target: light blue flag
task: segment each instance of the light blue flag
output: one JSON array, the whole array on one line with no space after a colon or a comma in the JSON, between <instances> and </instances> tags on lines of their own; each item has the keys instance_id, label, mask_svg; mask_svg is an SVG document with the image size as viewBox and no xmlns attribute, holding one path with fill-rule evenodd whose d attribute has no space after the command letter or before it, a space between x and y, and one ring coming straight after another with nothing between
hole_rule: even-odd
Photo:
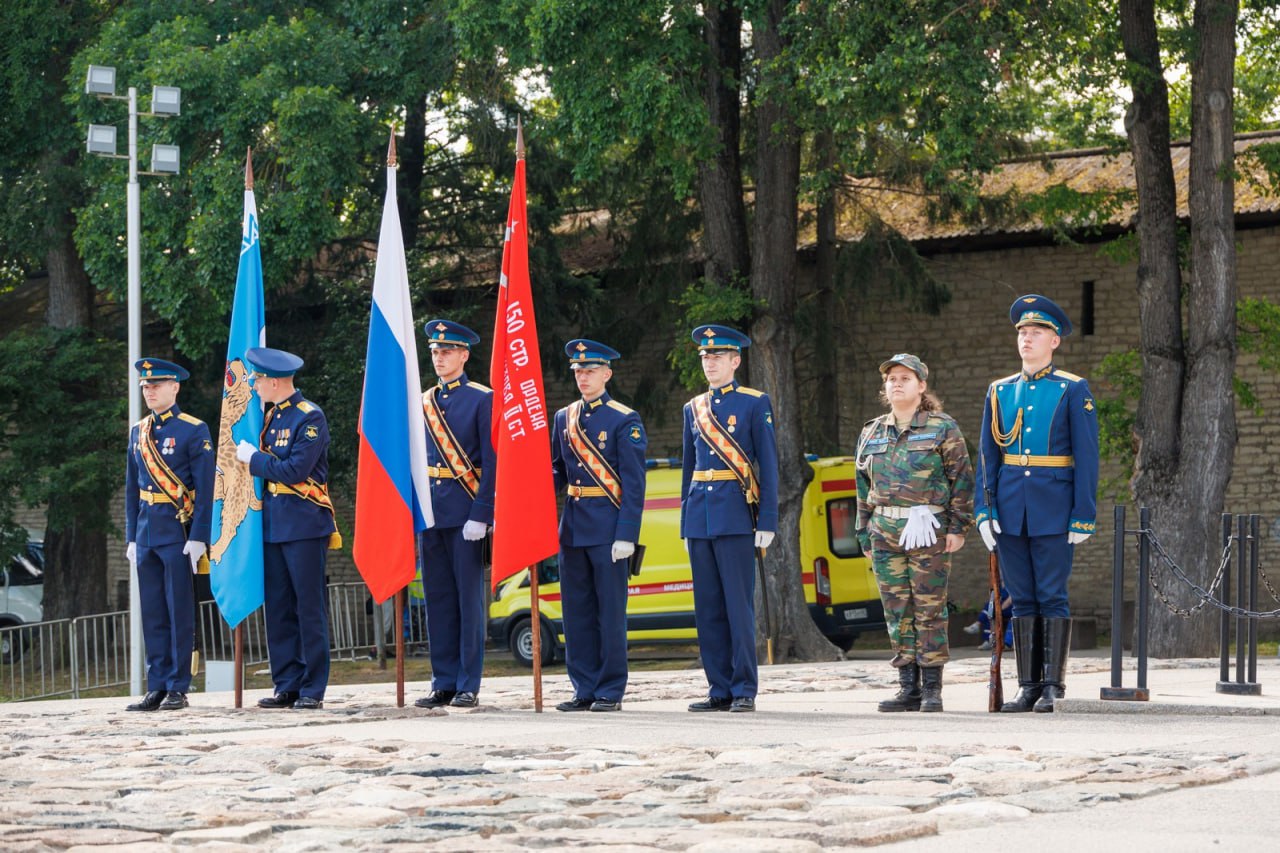
<instances>
[{"instance_id":1,"label":"light blue flag","mask_svg":"<svg viewBox=\"0 0 1280 853\"><path fill-rule=\"evenodd\" d=\"M265 345L265 313L257 211L253 192L251 167L247 167L242 240L228 342L217 456L210 555L210 577L212 592L226 622L234 628L264 603L264 586L262 507L262 485L236 457L237 442L244 440L258 446L263 425L263 405L251 383L244 358L246 349Z\"/></svg>"}]
</instances>

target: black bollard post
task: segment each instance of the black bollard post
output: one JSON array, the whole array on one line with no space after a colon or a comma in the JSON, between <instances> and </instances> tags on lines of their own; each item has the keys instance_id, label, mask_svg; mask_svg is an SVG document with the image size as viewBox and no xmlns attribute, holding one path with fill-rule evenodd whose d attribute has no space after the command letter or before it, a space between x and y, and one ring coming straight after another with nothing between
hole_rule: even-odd
<instances>
[{"instance_id":1,"label":"black bollard post","mask_svg":"<svg viewBox=\"0 0 1280 853\"><path fill-rule=\"evenodd\" d=\"M1220 672L1219 683L1225 683L1229 681L1229 655L1231 618L1227 610L1220 610ZM1222 546L1224 553L1231 542L1232 533L1232 517L1224 512L1221 517L1222 529ZM1230 573L1225 571L1221 588L1221 601L1224 605L1229 603Z\"/></svg>"},{"instance_id":2,"label":"black bollard post","mask_svg":"<svg viewBox=\"0 0 1280 853\"><path fill-rule=\"evenodd\" d=\"M1139 567L1136 608L1137 636L1135 644L1135 650L1137 657L1137 688L1145 692L1147 689L1147 644L1149 627L1148 622L1150 579L1150 510L1147 506L1140 508Z\"/></svg>"},{"instance_id":3,"label":"black bollard post","mask_svg":"<svg viewBox=\"0 0 1280 853\"><path fill-rule=\"evenodd\" d=\"M1245 678L1245 656L1248 651L1249 642L1246 635L1244 617L1229 613L1235 625L1234 637L1236 650L1235 681L1220 680L1216 686L1216 692L1234 695L1261 695L1260 686ZM1251 560L1251 550L1256 546L1250 542L1250 531L1249 518L1240 514L1237 518L1237 571L1235 601L1236 613L1246 610L1246 597L1249 593L1246 582L1246 577ZM1229 573L1224 573L1224 585L1223 602L1228 604L1230 597L1226 583ZM1232 632L1224 632L1224 647Z\"/></svg>"},{"instance_id":4,"label":"black bollard post","mask_svg":"<svg viewBox=\"0 0 1280 853\"><path fill-rule=\"evenodd\" d=\"M1250 613L1256 613L1258 608L1259 553L1260 543L1260 516L1254 513L1250 518L1250 580L1249 609ZM1249 638L1248 682L1255 685L1260 695L1261 691L1257 676L1258 643L1257 626L1257 617L1250 616L1248 632Z\"/></svg>"},{"instance_id":5,"label":"black bollard post","mask_svg":"<svg viewBox=\"0 0 1280 853\"><path fill-rule=\"evenodd\" d=\"M1113 564L1111 685L1100 689L1100 700L1149 701L1149 692L1145 685L1145 666L1141 663L1139 686L1135 688L1123 688L1123 639L1124 629L1123 606L1125 563L1124 548L1125 536L1130 532L1125 529L1125 506L1117 505L1114 509L1114 531ZM1141 517L1147 519L1148 510L1142 507ZM1140 634L1145 631L1145 623L1141 623ZM1145 641L1141 646L1145 654Z\"/></svg>"},{"instance_id":6,"label":"black bollard post","mask_svg":"<svg viewBox=\"0 0 1280 853\"><path fill-rule=\"evenodd\" d=\"M1111 688L1120 688L1122 684L1124 618L1123 617L1125 519L1126 509L1124 505L1115 505L1113 517L1114 536L1113 551L1113 578L1111 638Z\"/></svg>"}]
</instances>

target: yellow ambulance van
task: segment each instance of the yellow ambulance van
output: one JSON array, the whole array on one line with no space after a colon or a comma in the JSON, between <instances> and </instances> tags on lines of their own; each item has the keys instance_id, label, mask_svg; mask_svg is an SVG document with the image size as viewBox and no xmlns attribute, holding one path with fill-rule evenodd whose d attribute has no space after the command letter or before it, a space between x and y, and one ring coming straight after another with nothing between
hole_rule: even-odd
<instances>
[{"instance_id":1,"label":"yellow ambulance van","mask_svg":"<svg viewBox=\"0 0 1280 853\"><path fill-rule=\"evenodd\" d=\"M856 487L853 457L809 458L815 475L805 492L800 530L801 572L809 610L820 630L836 645L847 650L862 632L884 630L884 616L869 559L861 555L854 533L856 522ZM629 643L696 643L691 570L688 556L679 534L681 469L679 459L648 460L646 497L639 540L646 548L641 574L630 579L627 615ZM491 641L509 647L517 660L532 666L532 623L529 604L529 577L527 569L507 579L499 587L490 606L489 635ZM558 567L554 557L539 566L539 609L543 662L550 663L564 652Z\"/></svg>"}]
</instances>

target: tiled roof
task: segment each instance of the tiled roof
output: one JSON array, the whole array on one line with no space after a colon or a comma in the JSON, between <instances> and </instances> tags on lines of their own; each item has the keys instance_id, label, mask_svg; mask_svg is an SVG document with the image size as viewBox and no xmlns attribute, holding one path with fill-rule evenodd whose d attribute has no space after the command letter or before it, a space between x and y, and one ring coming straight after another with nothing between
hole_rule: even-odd
<instances>
[{"instance_id":1,"label":"tiled roof","mask_svg":"<svg viewBox=\"0 0 1280 853\"><path fill-rule=\"evenodd\" d=\"M1108 193L1115 202L1093 221L1060 224L1118 230L1133 228L1137 211L1132 155L1127 151L1085 149L1008 162L983 180L981 195L990 200L1010 192L1021 197L1035 196L1055 187L1082 194ZM1035 216L1001 221L991 218L966 221L957 216L932 222L929 212L930 199L921 194L885 184L874 178L858 178L848 181L850 192L841 200L837 236L842 243L863 237L873 217L877 217L912 241L950 240L981 236L1032 234L1045 231L1050 224ZM1236 140L1236 166L1238 174L1235 203L1237 214L1280 214L1280 195L1257 160L1239 157L1241 152L1261 144L1280 144L1280 130L1239 135ZM1189 143L1181 142L1170 147L1177 191L1177 211L1180 218L1188 217ZM802 246L813 243L812 225L800 238Z\"/></svg>"}]
</instances>

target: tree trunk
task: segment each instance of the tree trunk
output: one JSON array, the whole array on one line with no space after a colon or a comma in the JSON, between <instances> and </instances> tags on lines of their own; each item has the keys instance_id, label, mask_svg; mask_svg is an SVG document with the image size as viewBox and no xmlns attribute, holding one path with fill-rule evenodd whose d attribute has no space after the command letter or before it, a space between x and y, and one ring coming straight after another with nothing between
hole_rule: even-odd
<instances>
[{"instance_id":1,"label":"tree trunk","mask_svg":"<svg viewBox=\"0 0 1280 853\"><path fill-rule=\"evenodd\" d=\"M814 360L812 387L816 389L814 405L814 422L810 430L811 442L806 449L821 455L834 455L841 449L839 426L840 383L837 379L837 334L835 328L836 305L835 286L835 269L837 242L837 210L836 195L833 189L819 199L816 214L817 241L815 271L816 305L813 336ZM818 167L824 174L835 168L834 141L830 132L818 133L815 144Z\"/></svg>"},{"instance_id":2,"label":"tree trunk","mask_svg":"<svg viewBox=\"0 0 1280 853\"><path fill-rule=\"evenodd\" d=\"M60 510L59 503L63 499L56 495L50 501L46 517L50 519L70 517L72 522L59 530L50 524L45 537L45 569L43 593L43 613L45 619L62 619L108 611L106 545L106 533L82 523L75 512ZM87 274L71 238L72 218L69 212L60 219L61 232L48 235L51 248L45 256L50 279L46 324L54 328L63 329L91 326L93 295ZM53 377L54 381L73 381L74 377ZM126 436L121 436L120 447L124 450ZM121 472L125 462L121 458Z\"/></svg>"},{"instance_id":3,"label":"tree trunk","mask_svg":"<svg viewBox=\"0 0 1280 853\"><path fill-rule=\"evenodd\" d=\"M775 661L838 659L841 653L819 632L810 615L804 597L799 548L799 525L804 491L813 474L804 457L792 317L796 307L795 287L798 189L800 166L799 134L783 99L765 94L756 105L757 134L756 196L751 279L752 295L763 304L753 325L750 365L752 384L771 394L779 461L779 530L766 562L766 583L759 593L769 595ZM766 70L785 47L780 27L789 4L786 0L769 0L763 19L753 29L758 67Z\"/></svg>"},{"instance_id":4,"label":"tree trunk","mask_svg":"<svg viewBox=\"0 0 1280 853\"><path fill-rule=\"evenodd\" d=\"M1169 111L1152 0L1121 0L1121 29L1134 99L1126 124L1133 156L1139 203L1139 258L1138 289L1143 381L1136 422L1138 445L1133 483L1135 501L1152 509L1153 527L1171 557L1202 585L1208 584L1217 568L1221 512L1235 446L1234 398L1230 392L1235 358L1235 258L1233 237L1232 130L1232 95L1236 6L1235 2L1197 2L1194 21L1200 47L1192 63L1193 111L1190 212L1193 225L1187 339L1183 339L1175 189L1169 151ZM1207 655L1215 649L1215 618L1208 612L1190 622L1173 614L1156 598L1151 614L1149 650L1156 657ZM1162 573L1163 587L1177 606L1186 608L1196 602Z\"/></svg>"},{"instance_id":5,"label":"tree trunk","mask_svg":"<svg viewBox=\"0 0 1280 853\"><path fill-rule=\"evenodd\" d=\"M734 0L720 0L706 4L704 36L710 55L705 82L704 97L709 121L716 134L717 146L714 156L704 161L699 169L699 191L705 255L704 278L727 286L748 276L750 260L740 158L740 107L738 83L741 79L741 12Z\"/></svg>"}]
</instances>

